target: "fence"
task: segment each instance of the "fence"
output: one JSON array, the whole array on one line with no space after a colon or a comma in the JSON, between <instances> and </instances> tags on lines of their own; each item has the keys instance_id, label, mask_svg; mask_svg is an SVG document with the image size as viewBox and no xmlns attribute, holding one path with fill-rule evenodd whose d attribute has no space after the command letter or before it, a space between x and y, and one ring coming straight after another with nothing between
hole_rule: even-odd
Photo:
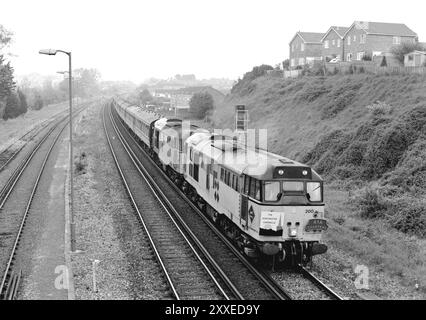
<instances>
[{"instance_id":1,"label":"fence","mask_svg":"<svg viewBox=\"0 0 426 320\"><path fill-rule=\"evenodd\" d=\"M334 73L363 73L361 72L376 74L380 75L391 74L411 74L415 73L420 74L426 74L426 67L416 67L394 66L390 66L380 67L377 63L369 61L358 61L356 62L325 63L324 65L327 72Z\"/></svg>"},{"instance_id":2,"label":"fence","mask_svg":"<svg viewBox=\"0 0 426 320\"><path fill-rule=\"evenodd\" d=\"M288 70L290 71L284 70L284 78L294 78L300 76L302 74L302 70Z\"/></svg>"}]
</instances>

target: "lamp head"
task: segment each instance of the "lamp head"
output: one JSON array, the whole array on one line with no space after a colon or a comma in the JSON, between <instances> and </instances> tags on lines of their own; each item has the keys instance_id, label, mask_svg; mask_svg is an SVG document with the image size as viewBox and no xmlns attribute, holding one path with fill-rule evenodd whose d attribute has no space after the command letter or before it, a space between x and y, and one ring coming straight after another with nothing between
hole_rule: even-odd
<instances>
[{"instance_id":1,"label":"lamp head","mask_svg":"<svg viewBox=\"0 0 426 320\"><path fill-rule=\"evenodd\" d=\"M51 55L56 55L57 51L58 50L52 49L43 49L39 51L40 54Z\"/></svg>"}]
</instances>

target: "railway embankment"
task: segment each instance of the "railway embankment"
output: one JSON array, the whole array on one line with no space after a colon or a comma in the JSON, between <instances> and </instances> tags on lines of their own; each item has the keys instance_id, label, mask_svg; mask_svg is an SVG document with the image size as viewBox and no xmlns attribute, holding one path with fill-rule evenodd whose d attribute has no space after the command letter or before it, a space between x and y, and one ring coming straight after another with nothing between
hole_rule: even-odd
<instances>
[{"instance_id":1,"label":"railway embankment","mask_svg":"<svg viewBox=\"0 0 426 320\"><path fill-rule=\"evenodd\" d=\"M265 76L255 77L245 77L237 83L221 105L217 106L212 118L211 126L219 128L234 128L234 106L244 103L249 111L249 128L268 128L268 150L311 165L326 179L326 212L330 226L325 239L329 246L329 253L315 259L314 267L325 279L349 289L358 286L358 292L369 291L383 298L424 298L426 294L426 238L426 165L426 77L419 75L384 75L352 74L354 75L310 76L287 80ZM344 274L345 281L337 281Z\"/></svg>"}]
</instances>

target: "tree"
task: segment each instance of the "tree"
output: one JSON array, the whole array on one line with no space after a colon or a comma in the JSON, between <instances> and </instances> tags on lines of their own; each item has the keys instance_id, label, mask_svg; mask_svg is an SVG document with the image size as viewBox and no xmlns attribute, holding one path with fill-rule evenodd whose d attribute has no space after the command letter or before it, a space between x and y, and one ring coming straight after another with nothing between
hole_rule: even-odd
<instances>
[{"instance_id":1,"label":"tree","mask_svg":"<svg viewBox=\"0 0 426 320\"><path fill-rule=\"evenodd\" d=\"M11 118L15 118L21 114L21 103L19 99L19 95L14 91L7 97L5 111L4 109L3 120L7 120Z\"/></svg>"},{"instance_id":2,"label":"tree","mask_svg":"<svg viewBox=\"0 0 426 320\"><path fill-rule=\"evenodd\" d=\"M13 91L15 87L15 84L13 76L13 69L10 64L9 62L5 64L5 62L3 56L4 55L0 55L0 118L4 117L3 116L7 101L6 100L10 95Z\"/></svg>"},{"instance_id":3,"label":"tree","mask_svg":"<svg viewBox=\"0 0 426 320\"><path fill-rule=\"evenodd\" d=\"M290 65L290 61L291 60L288 59L284 60L282 64L283 64L283 69L285 70L289 70Z\"/></svg>"},{"instance_id":4,"label":"tree","mask_svg":"<svg viewBox=\"0 0 426 320\"><path fill-rule=\"evenodd\" d=\"M214 101L212 96L209 92L201 91L203 92L198 92L194 94L191 98L189 103L190 107L190 110L194 117L200 119L204 118L209 115L210 111L213 110L214 106Z\"/></svg>"},{"instance_id":5,"label":"tree","mask_svg":"<svg viewBox=\"0 0 426 320\"><path fill-rule=\"evenodd\" d=\"M384 55L382 61L380 65L382 67L386 67L387 65L386 55L385 57Z\"/></svg>"},{"instance_id":6,"label":"tree","mask_svg":"<svg viewBox=\"0 0 426 320\"><path fill-rule=\"evenodd\" d=\"M404 42L397 46L394 46L391 50L391 52L398 61L402 64L404 64L405 53L406 54L416 50L422 51L426 49L423 45L417 42L414 43Z\"/></svg>"},{"instance_id":7,"label":"tree","mask_svg":"<svg viewBox=\"0 0 426 320\"><path fill-rule=\"evenodd\" d=\"M4 28L4 26L0 25L0 50L1 50L8 46L12 41L12 39L13 33Z\"/></svg>"},{"instance_id":8,"label":"tree","mask_svg":"<svg viewBox=\"0 0 426 320\"><path fill-rule=\"evenodd\" d=\"M144 105L151 101L152 101L153 98L151 94L148 89L145 88L145 89L140 92L138 97L140 101L140 103Z\"/></svg>"},{"instance_id":9,"label":"tree","mask_svg":"<svg viewBox=\"0 0 426 320\"><path fill-rule=\"evenodd\" d=\"M22 113L26 113L28 109L27 99L25 95L22 91L23 90L18 89L17 93L20 101L20 109Z\"/></svg>"}]
</instances>

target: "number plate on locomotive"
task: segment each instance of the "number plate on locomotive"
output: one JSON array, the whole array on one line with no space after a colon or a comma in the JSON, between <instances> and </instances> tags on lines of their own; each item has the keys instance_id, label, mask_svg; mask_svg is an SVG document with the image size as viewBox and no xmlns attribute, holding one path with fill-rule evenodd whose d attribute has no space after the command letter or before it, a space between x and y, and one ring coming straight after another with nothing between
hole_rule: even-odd
<instances>
[{"instance_id":1,"label":"number plate on locomotive","mask_svg":"<svg viewBox=\"0 0 426 320\"><path fill-rule=\"evenodd\" d=\"M326 220L322 219L310 219L305 227L305 231L308 232L310 232L314 230L320 230L324 231L327 230L328 226Z\"/></svg>"}]
</instances>

